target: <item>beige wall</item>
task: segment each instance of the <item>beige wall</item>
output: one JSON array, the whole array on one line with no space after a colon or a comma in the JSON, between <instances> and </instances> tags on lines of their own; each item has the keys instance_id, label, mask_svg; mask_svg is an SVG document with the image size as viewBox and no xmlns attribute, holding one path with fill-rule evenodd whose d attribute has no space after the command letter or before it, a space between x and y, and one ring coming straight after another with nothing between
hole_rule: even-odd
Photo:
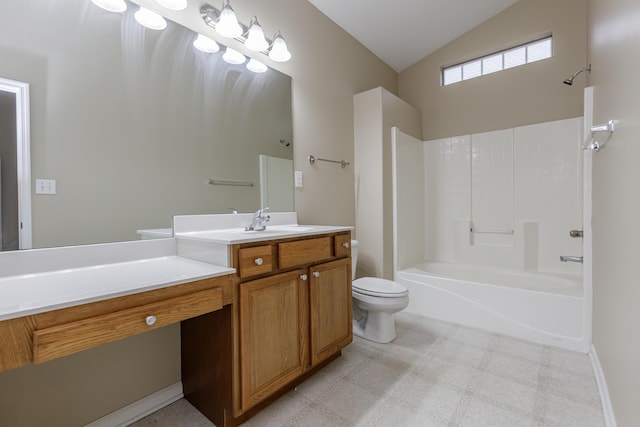
<instances>
[{"instance_id":1,"label":"beige wall","mask_svg":"<svg viewBox=\"0 0 640 427\"><path fill-rule=\"evenodd\" d=\"M399 96L422 112L423 137L427 140L506 128L573 117L582 116L582 90L585 85L585 77L578 78L572 87L562 84L563 80L587 63L586 50L586 0L521 0L514 5L440 49L401 73L399 83ZM554 58L549 59L447 86L440 86L440 73L441 67L455 64L535 39L553 33Z\"/></svg>"},{"instance_id":2,"label":"beige wall","mask_svg":"<svg viewBox=\"0 0 640 427\"><path fill-rule=\"evenodd\" d=\"M180 330L177 324L38 365L30 365L0 373L0 426L30 426L66 427L84 425L168 386L180 380Z\"/></svg>"},{"instance_id":3,"label":"beige wall","mask_svg":"<svg viewBox=\"0 0 640 427\"><path fill-rule=\"evenodd\" d=\"M295 192L295 205L302 223L350 225L355 224L353 166L341 169L339 165L327 164L309 165L306 159L311 154L326 158L353 162L353 94L381 85L392 92L397 92L397 74L306 1L278 0L267 2L256 0L238 0L232 4L244 22L253 14L258 16L268 35L278 27L285 36L293 56L291 61L277 67L293 78L294 166L304 173L304 188ZM80 425L100 417L179 380L179 329L163 328L155 335L146 334L42 365L0 373L0 425L38 425L59 426ZM194 27L203 28L194 2L190 2L190 17L181 19L193 23ZM12 422L18 417L28 413L29 421ZM151 1L146 1L149 6L157 8Z\"/></svg>"},{"instance_id":4,"label":"beige wall","mask_svg":"<svg viewBox=\"0 0 640 427\"><path fill-rule=\"evenodd\" d=\"M588 83L594 87L594 123L599 124L615 119L617 126L610 142L593 157L593 301L593 342L604 370L618 426L637 426L640 419L639 399L640 393L640 343L637 332L640 321L640 291L637 265L640 230L636 225L640 214L640 199L637 187L640 177L638 162L640 158L640 82L637 71L640 67L638 51L640 44L640 4L635 0L589 0L589 54L593 69Z\"/></svg>"}]
</instances>

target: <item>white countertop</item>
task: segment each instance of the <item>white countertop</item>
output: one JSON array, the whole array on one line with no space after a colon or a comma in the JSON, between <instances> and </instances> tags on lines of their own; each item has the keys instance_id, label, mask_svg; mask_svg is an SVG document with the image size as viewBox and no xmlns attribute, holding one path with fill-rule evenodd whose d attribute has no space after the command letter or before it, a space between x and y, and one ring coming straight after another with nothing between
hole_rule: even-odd
<instances>
[{"instance_id":1,"label":"white countertop","mask_svg":"<svg viewBox=\"0 0 640 427\"><path fill-rule=\"evenodd\" d=\"M235 273L235 269L177 256L174 238L154 241L145 241L34 250L0 253L0 285L0 320L15 318L161 288L202 279Z\"/></svg>"},{"instance_id":2,"label":"white countertop","mask_svg":"<svg viewBox=\"0 0 640 427\"><path fill-rule=\"evenodd\" d=\"M265 241L275 239L290 238L345 231L350 231L354 227L346 226L328 226L291 224L289 225L267 225L266 230L260 231L246 231L242 228L222 229L187 232L176 232L175 237L178 239L185 239L223 244L224 245Z\"/></svg>"},{"instance_id":3,"label":"white countertop","mask_svg":"<svg viewBox=\"0 0 640 427\"><path fill-rule=\"evenodd\" d=\"M118 263L6 277L0 279L0 320L4 320L97 301L161 288L202 279L234 273L234 269L205 263L176 256L147 259Z\"/></svg>"},{"instance_id":4,"label":"white countertop","mask_svg":"<svg viewBox=\"0 0 640 427\"><path fill-rule=\"evenodd\" d=\"M228 245L353 230L351 226L325 226L297 225L295 213L273 213L274 224L268 225L266 230L249 232L237 227L251 218L250 214L230 215L185 216L178 219L175 238L31 250L0 253L0 321L147 291L202 279L236 273L230 265Z\"/></svg>"}]
</instances>

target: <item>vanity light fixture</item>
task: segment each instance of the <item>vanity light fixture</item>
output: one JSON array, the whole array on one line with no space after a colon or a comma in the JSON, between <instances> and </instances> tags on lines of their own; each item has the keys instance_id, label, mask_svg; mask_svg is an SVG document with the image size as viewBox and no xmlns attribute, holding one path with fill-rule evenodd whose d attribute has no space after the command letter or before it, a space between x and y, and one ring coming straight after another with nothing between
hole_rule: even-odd
<instances>
[{"instance_id":1,"label":"vanity light fixture","mask_svg":"<svg viewBox=\"0 0 640 427\"><path fill-rule=\"evenodd\" d=\"M246 57L241 53L231 48L227 47L223 56L223 59L227 62L231 64L236 64L234 65L242 64L246 61Z\"/></svg>"},{"instance_id":2,"label":"vanity light fixture","mask_svg":"<svg viewBox=\"0 0 640 427\"><path fill-rule=\"evenodd\" d=\"M140 9L136 12L134 16L136 21L145 27L150 29L157 30L162 30L166 28L167 24L166 20L160 15L144 7L140 7Z\"/></svg>"},{"instance_id":3,"label":"vanity light fixture","mask_svg":"<svg viewBox=\"0 0 640 427\"><path fill-rule=\"evenodd\" d=\"M247 69L255 73L263 73L267 71L268 67L264 64L260 62L255 59L251 58L248 62L246 66Z\"/></svg>"},{"instance_id":4,"label":"vanity light fixture","mask_svg":"<svg viewBox=\"0 0 640 427\"><path fill-rule=\"evenodd\" d=\"M228 0L224 0L222 6L215 28L216 30L221 36L229 38L235 38L241 36L244 32L242 26L239 24L238 19L234 11L231 7Z\"/></svg>"},{"instance_id":5,"label":"vanity light fixture","mask_svg":"<svg viewBox=\"0 0 640 427\"><path fill-rule=\"evenodd\" d=\"M118 13L123 12L127 9L127 5L124 0L91 0L93 4L105 10L112 12L116 12Z\"/></svg>"},{"instance_id":6,"label":"vanity light fixture","mask_svg":"<svg viewBox=\"0 0 640 427\"><path fill-rule=\"evenodd\" d=\"M279 30L275 33L273 43L265 37L262 27L255 16L251 18L249 28L239 23L235 14L229 5L229 0L224 0L221 11L208 4L203 5L200 9L200 14L206 25L215 29L220 34L226 37L230 37L244 44L248 49L268 55L271 60L278 62L286 62L291 58L291 54L283 37ZM233 32L226 30L227 24L227 19L231 20L230 15L233 14L233 22L235 28ZM235 27L236 23L239 27Z\"/></svg>"},{"instance_id":7,"label":"vanity light fixture","mask_svg":"<svg viewBox=\"0 0 640 427\"><path fill-rule=\"evenodd\" d=\"M194 40L193 45L196 49L206 53L214 53L219 51L220 49L219 45L212 39L201 34L198 34L197 38Z\"/></svg>"},{"instance_id":8,"label":"vanity light fixture","mask_svg":"<svg viewBox=\"0 0 640 427\"><path fill-rule=\"evenodd\" d=\"M156 0L157 3L166 8L172 10L182 10L186 8L187 6L187 0Z\"/></svg>"},{"instance_id":9,"label":"vanity light fixture","mask_svg":"<svg viewBox=\"0 0 640 427\"><path fill-rule=\"evenodd\" d=\"M280 31L277 31L274 36L274 40L269 52L268 56L273 60L277 62L286 62L291 58L291 54L288 49L287 45L284 39L280 33Z\"/></svg>"},{"instance_id":10,"label":"vanity light fixture","mask_svg":"<svg viewBox=\"0 0 640 427\"><path fill-rule=\"evenodd\" d=\"M245 42L245 46L250 50L255 51L264 51L268 49L269 45L264 35L263 29L255 16L250 19L249 29L247 33L247 37Z\"/></svg>"}]
</instances>

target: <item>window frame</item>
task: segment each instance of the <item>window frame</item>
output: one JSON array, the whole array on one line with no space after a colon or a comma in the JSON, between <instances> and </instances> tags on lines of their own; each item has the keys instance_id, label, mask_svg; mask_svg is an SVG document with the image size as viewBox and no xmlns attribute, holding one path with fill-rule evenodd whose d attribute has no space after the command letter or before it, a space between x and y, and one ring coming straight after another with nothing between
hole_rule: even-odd
<instances>
[{"instance_id":1,"label":"window frame","mask_svg":"<svg viewBox=\"0 0 640 427\"><path fill-rule=\"evenodd\" d=\"M553 35L550 34L509 48L497 51L448 66L441 67L440 77L441 81L441 86L447 86L498 72L507 70L531 63L551 58L554 56L553 39ZM549 56L530 60L529 57L529 47L533 46L546 41L550 43L549 50ZM518 50L524 48L524 61L523 63L505 68L505 55ZM501 56L501 64L500 68L486 73L484 67L485 67L484 61L497 56ZM480 68L480 74L465 78L464 71L465 65L470 65L479 62ZM457 68L459 78L455 78L451 81L447 83L446 73L454 72Z\"/></svg>"}]
</instances>

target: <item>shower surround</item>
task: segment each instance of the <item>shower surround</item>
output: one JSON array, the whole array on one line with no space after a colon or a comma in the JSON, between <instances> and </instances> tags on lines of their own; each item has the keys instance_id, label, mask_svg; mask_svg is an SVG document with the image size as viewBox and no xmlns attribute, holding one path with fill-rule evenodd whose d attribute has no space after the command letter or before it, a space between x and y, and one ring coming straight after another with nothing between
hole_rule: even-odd
<instances>
[{"instance_id":1,"label":"shower surround","mask_svg":"<svg viewBox=\"0 0 640 427\"><path fill-rule=\"evenodd\" d=\"M569 236L570 230L582 230L583 218L583 119L581 117L475 134L422 142L396 129L392 130L394 194L394 279L408 286L411 296L408 311L491 330L546 344L587 352L591 334L585 325L590 312L585 306L582 264L560 262L560 255L582 256L583 240Z\"/></svg>"}]
</instances>

